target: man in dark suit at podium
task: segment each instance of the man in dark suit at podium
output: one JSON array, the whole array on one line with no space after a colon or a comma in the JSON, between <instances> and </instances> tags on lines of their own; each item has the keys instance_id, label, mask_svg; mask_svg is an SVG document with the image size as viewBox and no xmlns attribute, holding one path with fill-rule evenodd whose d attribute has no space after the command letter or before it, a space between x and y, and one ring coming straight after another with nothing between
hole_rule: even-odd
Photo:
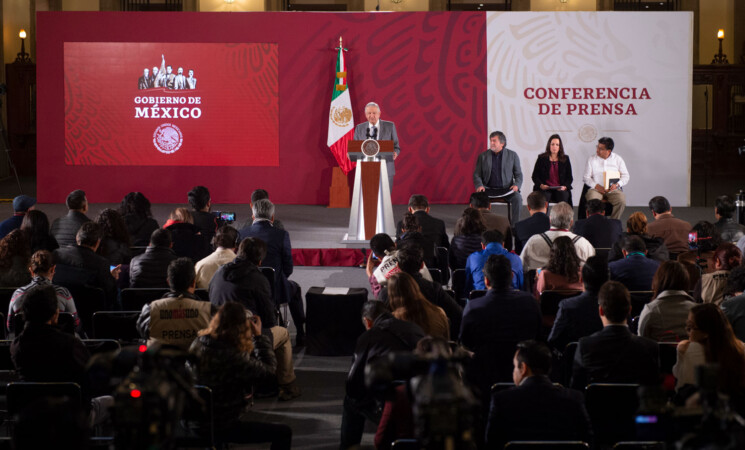
<instances>
[{"instance_id":1,"label":"man in dark suit at podium","mask_svg":"<svg viewBox=\"0 0 745 450\"><path fill-rule=\"evenodd\" d=\"M364 140L368 139L381 140L393 140L394 152L393 160L400 154L399 142L394 122L380 120L381 110L378 104L371 102L365 106L365 115L368 121L360 124L355 127L354 140ZM387 161L387 168L390 189L392 193L393 180L395 169L393 161Z\"/></svg>"}]
</instances>

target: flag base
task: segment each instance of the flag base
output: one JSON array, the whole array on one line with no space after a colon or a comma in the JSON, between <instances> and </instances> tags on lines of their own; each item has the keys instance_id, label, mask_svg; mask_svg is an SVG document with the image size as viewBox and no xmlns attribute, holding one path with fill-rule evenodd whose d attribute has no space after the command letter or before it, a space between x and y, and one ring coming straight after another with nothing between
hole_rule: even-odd
<instances>
[{"instance_id":1,"label":"flag base","mask_svg":"<svg viewBox=\"0 0 745 450\"><path fill-rule=\"evenodd\" d=\"M349 194L350 192L348 184L347 177L340 167L333 167L331 185L329 189L329 208L350 208L350 203Z\"/></svg>"}]
</instances>

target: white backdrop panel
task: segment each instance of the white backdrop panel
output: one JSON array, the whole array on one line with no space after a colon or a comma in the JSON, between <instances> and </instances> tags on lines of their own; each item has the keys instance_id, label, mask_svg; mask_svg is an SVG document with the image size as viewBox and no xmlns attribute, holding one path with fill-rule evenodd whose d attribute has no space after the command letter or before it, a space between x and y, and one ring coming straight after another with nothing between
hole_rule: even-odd
<instances>
[{"instance_id":1,"label":"white backdrop panel","mask_svg":"<svg viewBox=\"0 0 745 450\"><path fill-rule=\"evenodd\" d=\"M549 135L559 133L572 163L574 204L578 204L583 182L582 178L587 158L594 153L597 139L602 136L613 137L615 150L626 162L631 178L624 190L630 206L646 205L653 195L665 195L674 206L689 206L692 60L692 13L570 12L490 12L487 16L488 123L490 131L501 130L507 135L507 147L518 152L524 175L522 189L524 199L532 189L531 175L537 156L544 151Z\"/></svg>"}]
</instances>

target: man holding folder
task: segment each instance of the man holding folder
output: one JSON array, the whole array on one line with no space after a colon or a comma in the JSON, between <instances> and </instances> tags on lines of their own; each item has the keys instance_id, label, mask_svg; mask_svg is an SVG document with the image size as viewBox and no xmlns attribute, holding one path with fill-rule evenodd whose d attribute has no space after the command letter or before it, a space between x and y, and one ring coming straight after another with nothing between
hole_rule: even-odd
<instances>
[{"instance_id":1,"label":"man holding folder","mask_svg":"<svg viewBox=\"0 0 745 450\"><path fill-rule=\"evenodd\" d=\"M630 177L624 161L621 157L613 152L614 142L610 137L600 137L596 149L596 154L588 158L583 178L584 183L589 187L585 197L588 201L594 199L602 200L606 199L613 207L611 219L620 219L625 207L625 197L622 187L628 184Z\"/></svg>"}]
</instances>

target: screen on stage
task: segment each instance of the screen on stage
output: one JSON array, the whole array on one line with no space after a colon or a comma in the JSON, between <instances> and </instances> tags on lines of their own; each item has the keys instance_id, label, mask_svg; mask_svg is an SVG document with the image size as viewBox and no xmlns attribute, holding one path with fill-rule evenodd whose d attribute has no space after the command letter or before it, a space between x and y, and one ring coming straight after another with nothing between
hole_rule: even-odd
<instances>
[{"instance_id":1,"label":"screen on stage","mask_svg":"<svg viewBox=\"0 0 745 450\"><path fill-rule=\"evenodd\" d=\"M269 43L176 43L66 42L64 46L65 165L121 166L279 166L279 150L278 45Z\"/></svg>"}]
</instances>

